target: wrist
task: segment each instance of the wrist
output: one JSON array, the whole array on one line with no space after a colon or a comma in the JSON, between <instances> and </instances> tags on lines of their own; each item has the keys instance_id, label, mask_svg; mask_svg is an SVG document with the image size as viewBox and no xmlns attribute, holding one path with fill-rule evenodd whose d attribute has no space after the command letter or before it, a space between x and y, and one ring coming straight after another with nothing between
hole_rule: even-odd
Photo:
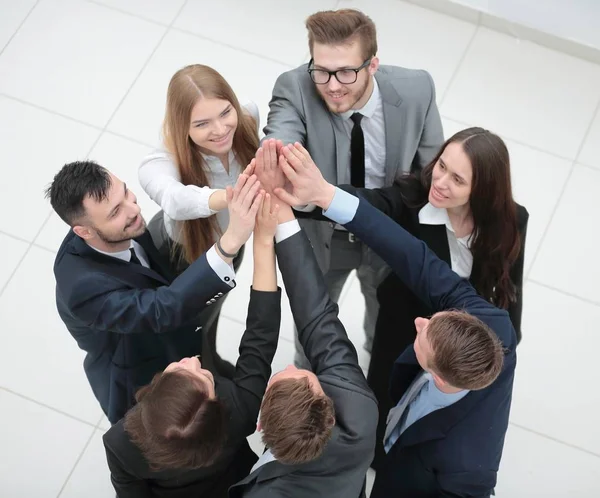
<instances>
[{"instance_id":1,"label":"wrist","mask_svg":"<svg viewBox=\"0 0 600 498\"><path fill-rule=\"evenodd\" d=\"M261 248L274 246L275 243L274 238L274 234L262 235L264 234L257 234L255 231L253 238L253 245L256 247L261 247Z\"/></svg>"},{"instance_id":2,"label":"wrist","mask_svg":"<svg viewBox=\"0 0 600 498\"><path fill-rule=\"evenodd\" d=\"M335 195L335 186L325 182L321 189L318 197L314 203L319 207L324 210L328 209Z\"/></svg>"},{"instance_id":3,"label":"wrist","mask_svg":"<svg viewBox=\"0 0 600 498\"><path fill-rule=\"evenodd\" d=\"M231 234L228 229L221 237L219 241L220 245L224 251L230 254L237 254L241 248L244 242L240 242L233 234Z\"/></svg>"},{"instance_id":4,"label":"wrist","mask_svg":"<svg viewBox=\"0 0 600 498\"><path fill-rule=\"evenodd\" d=\"M278 223L279 225L295 219L295 216L291 207L292 206L290 206L286 204L282 204L284 205L280 205L280 208L278 214Z\"/></svg>"}]
</instances>

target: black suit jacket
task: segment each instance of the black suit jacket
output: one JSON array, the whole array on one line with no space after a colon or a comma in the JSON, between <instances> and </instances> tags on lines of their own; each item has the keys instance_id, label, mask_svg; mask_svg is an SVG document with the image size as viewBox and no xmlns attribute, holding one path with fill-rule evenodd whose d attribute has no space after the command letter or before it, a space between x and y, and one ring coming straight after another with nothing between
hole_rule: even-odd
<instances>
[{"instance_id":1,"label":"black suit jacket","mask_svg":"<svg viewBox=\"0 0 600 498\"><path fill-rule=\"evenodd\" d=\"M269 462L256 470L230 490L230 497L259 497L268 496L272 498L294 497L355 498L360 495L365 481L366 472L373 456L377 421L377 404L358 363L357 354L337 316L339 307L329 298L322 275L307 237L302 231L277 244L276 249L279 265L290 301L292 312L299 331L299 340L324 391L333 401L336 415L336 422L331 439L320 458L311 462L299 465L285 465L277 461Z\"/></svg>"},{"instance_id":2,"label":"black suit jacket","mask_svg":"<svg viewBox=\"0 0 600 498\"><path fill-rule=\"evenodd\" d=\"M140 387L149 383L155 373L163 370L170 362L201 353L201 334L196 332L197 324L195 319L202 310L213 303L233 287L222 281L211 268L204 254L174 281L168 271L168 263L161 258L147 232L137 239L148 255L151 269L102 254L88 246L82 239L70 231L59 248L54 267L56 282L56 299L59 315L81 348L87 353L84 363L84 368L93 391L110 422L115 424L134 403L134 393Z\"/></svg>"},{"instance_id":3,"label":"black suit jacket","mask_svg":"<svg viewBox=\"0 0 600 498\"><path fill-rule=\"evenodd\" d=\"M246 437L255 432L259 409L271 372L271 365L277 346L280 324L280 302L281 292L261 292L252 290L248 312L246 331L242 338L239 349L240 354L235 369L233 380L215 376L216 394L226 406L230 415L228 426L228 440L218 461L209 467L191 470L180 469L155 472L150 470L141 452L130 440L123 428L123 420L116 424L103 437L113 484L119 498L144 498L148 497L165 498L209 497L213 498L226 497L228 488L247 475L257 459L256 454L250 449Z\"/></svg>"},{"instance_id":4,"label":"black suit jacket","mask_svg":"<svg viewBox=\"0 0 600 498\"><path fill-rule=\"evenodd\" d=\"M419 208L408 208L403 199L403 187L397 184L390 187L375 189L359 189L346 185L341 188L355 195L359 194L375 207L393 219L413 235L426 242L438 257L450 265L450 253L445 225L430 225L420 224L418 214ZM508 311L519 340L521 336L521 323L523 303L523 286L524 258L527 227L529 215L525 207L517 204L517 223L520 236L521 248L518 256L510 271L510 277L516 289L516 300L508 306ZM401 278L393 273L382 283L378 296L381 306L393 308L398 305L398 297L403 291L404 285ZM473 281L472 274L469 281Z\"/></svg>"},{"instance_id":5,"label":"black suit jacket","mask_svg":"<svg viewBox=\"0 0 600 498\"><path fill-rule=\"evenodd\" d=\"M499 337L506 349L503 369L497 380L487 388L469 393L453 405L433 412L414 423L401 435L388 455L383 469L378 471L372 494L373 498L392 497L488 497L494 488L508 423L516 358L516 333L507 312L497 308L478 295L474 288L464 279L460 278L421 241L412 236L398 224L361 198L355 218L344 226L368 245L388 263L393 270L416 295L433 310L462 309L486 323ZM392 377L392 398L396 404L421 370L411 345L397 360Z\"/></svg>"}]
</instances>

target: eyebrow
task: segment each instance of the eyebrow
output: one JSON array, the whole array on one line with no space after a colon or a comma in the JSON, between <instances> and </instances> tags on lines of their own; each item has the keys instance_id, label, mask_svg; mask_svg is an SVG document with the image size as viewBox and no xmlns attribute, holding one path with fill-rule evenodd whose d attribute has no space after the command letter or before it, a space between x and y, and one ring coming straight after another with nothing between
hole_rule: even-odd
<instances>
[{"instance_id":1,"label":"eyebrow","mask_svg":"<svg viewBox=\"0 0 600 498\"><path fill-rule=\"evenodd\" d=\"M313 68L321 70L334 72L335 71L350 69L354 69L359 66L345 66L339 67L335 69L330 69L317 64L316 65L313 61Z\"/></svg>"},{"instance_id":2,"label":"eyebrow","mask_svg":"<svg viewBox=\"0 0 600 498\"><path fill-rule=\"evenodd\" d=\"M466 181L463 176L453 171L452 170L452 174L456 176L462 180L462 181ZM441 164L445 166L446 167L448 167L444 160L443 160L441 156L440 156L439 160Z\"/></svg>"},{"instance_id":3,"label":"eyebrow","mask_svg":"<svg viewBox=\"0 0 600 498\"><path fill-rule=\"evenodd\" d=\"M111 218L114 214L116 210L120 207L121 203L120 201L116 206L113 207L108 216L108 218ZM123 183L124 189L124 193L126 197L127 191L127 187L126 183Z\"/></svg>"},{"instance_id":4,"label":"eyebrow","mask_svg":"<svg viewBox=\"0 0 600 498\"><path fill-rule=\"evenodd\" d=\"M221 116L230 109L232 108L232 104L230 102L219 114L219 116ZM192 121L192 125L195 124L196 124L209 121L209 119L199 119L201 120L196 120Z\"/></svg>"}]
</instances>

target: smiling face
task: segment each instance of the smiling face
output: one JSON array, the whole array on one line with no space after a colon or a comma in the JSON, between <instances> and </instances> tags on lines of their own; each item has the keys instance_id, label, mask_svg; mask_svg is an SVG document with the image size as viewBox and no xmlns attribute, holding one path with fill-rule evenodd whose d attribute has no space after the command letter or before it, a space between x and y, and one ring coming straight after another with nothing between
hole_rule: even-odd
<instances>
[{"instance_id":1,"label":"smiling face","mask_svg":"<svg viewBox=\"0 0 600 498\"><path fill-rule=\"evenodd\" d=\"M227 154L232 148L234 135L238 125L238 115L234 107L229 101L215 98L199 98L192 109L190 118L189 135L192 140L200 149L205 154L217 156Z\"/></svg>"},{"instance_id":2,"label":"smiling face","mask_svg":"<svg viewBox=\"0 0 600 498\"><path fill-rule=\"evenodd\" d=\"M146 231L146 223L141 215L141 211L134 193L128 189L126 184L110 173L110 186L106 198L100 201L90 196L84 197L83 204L86 213L80 224L73 226L73 231L89 243L102 250L111 251L117 251L128 247L131 239L138 237Z\"/></svg>"},{"instance_id":3,"label":"smiling face","mask_svg":"<svg viewBox=\"0 0 600 498\"><path fill-rule=\"evenodd\" d=\"M432 178L428 201L437 208L454 208L463 206L469 203L472 187L473 170L469 158L465 152L461 143L457 142L451 142L446 147L438 160L434 166L432 173Z\"/></svg>"},{"instance_id":4,"label":"smiling face","mask_svg":"<svg viewBox=\"0 0 600 498\"><path fill-rule=\"evenodd\" d=\"M166 373L170 372L183 371L198 379L204 387L210 399L216 398L214 377L210 371L202 368L200 360L196 357L189 358L184 358L180 361L169 364L164 371Z\"/></svg>"},{"instance_id":5,"label":"smiling face","mask_svg":"<svg viewBox=\"0 0 600 498\"><path fill-rule=\"evenodd\" d=\"M354 108L359 109L367 102L372 92L373 87L372 76L377 70L379 63L377 58L373 57L370 64L356 74L356 82L349 84L343 84L332 74L327 84L315 84L317 90L331 112L342 113ZM362 57L362 52L359 39L347 44L333 45L315 43L313 47L313 68L330 71L359 68L365 61ZM353 79L355 71L351 71Z\"/></svg>"}]
</instances>

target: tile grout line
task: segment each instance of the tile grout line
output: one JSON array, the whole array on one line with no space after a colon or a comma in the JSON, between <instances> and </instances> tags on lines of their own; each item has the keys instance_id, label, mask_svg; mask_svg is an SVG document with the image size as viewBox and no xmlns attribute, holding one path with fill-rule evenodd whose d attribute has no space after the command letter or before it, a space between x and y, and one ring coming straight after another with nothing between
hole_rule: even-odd
<instances>
[{"instance_id":1,"label":"tile grout line","mask_svg":"<svg viewBox=\"0 0 600 498\"><path fill-rule=\"evenodd\" d=\"M25 239L7 232L2 230L0 230L0 235L3 235L18 241L23 242L27 244L31 244L31 241Z\"/></svg>"},{"instance_id":2,"label":"tile grout line","mask_svg":"<svg viewBox=\"0 0 600 498\"><path fill-rule=\"evenodd\" d=\"M531 278L527 278L527 282L529 282L561 294L567 297L578 300L591 305L595 306L600 307L600 302L566 291L548 284L539 281Z\"/></svg>"},{"instance_id":3,"label":"tile grout line","mask_svg":"<svg viewBox=\"0 0 600 498\"><path fill-rule=\"evenodd\" d=\"M77 467L79 463L82 459L96 433L97 425L93 430L82 450L76 460L72 468L65 479L62 486L57 495L57 498L60 498Z\"/></svg>"},{"instance_id":4,"label":"tile grout line","mask_svg":"<svg viewBox=\"0 0 600 498\"><path fill-rule=\"evenodd\" d=\"M100 1L94 0L83 0L86 2L110 10L141 20L154 24L161 27L166 28L170 27L170 23L169 24L165 24L150 18L134 13L121 9L112 5L105 4ZM180 11L176 13L175 19L179 15ZM171 22L172 23L174 19Z\"/></svg>"},{"instance_id":5,"label":"tile grout line","mask_svg":"<svg viewBox=\"0 0 600 498\"><path fill-rule=\"evenodd\" d=\"M72 415L68 413L51 406L27 396L17 392L9 388L0 385L0 390L5 391L13 395L45 408L59 414L76 421L94 428L98 425Z\"/></svg>"},{"instance_id":6,"label":"tile grout line","mask_svg":"<svg viewBox=\"0 0 600 498\"><path fill-rule=\"evenodd\" d=\"M450 90L452 85L458 74L465 60L467 55L470 50L474 40L478 33L480 28L480 24L468 23L475 27L474 31L461 56L454 71L453 72L439 101L438 109L439 109L441 115L441 109L444 102Z\"/></svg>"},{"instance_id":7,"label":"tile grout line","mask_svg":"<svg viewBox=\"0 0 600 498\"><path fill-rule=\"evenodd\" d=\"M542 235L542 236L531 261L525 278L529 278L535 265L535 263L541 251L541 249L546 238L555 216L561 203L571 178L575 170L577 163L579 157L593 126L596 116L600 109L600 100L599 98L594 112L584 134L570 169L557 200L552 210L551 215Z\"/></svg>"},{"instance_id":8,"label":"tile grout line","mask_svg":"<svg viewBox=\"0 0 600 498\"><path fill-rule=\"evenodd\" d=\"M6 49L10 44L14 38L18 33L24 24L26 22L41 0L37 0L33 6L31 7L29 11L13 33L9 38L5 45L4 45L0 51L0 56L3 56L2 55Z\"/></svg>"},{"instance_id":9,"label":"tile grout line","mask_svg":"<svg viewBox=\"0 0 600 498\"><path fill-rule=\"evenodd\" d=\"M513 422L509 422L509 424L515 427L530 433L534 434L543 438L554 442L583 452L596 457L600 458L600 454L592 451L585 448L580 447L576 445L556 438L529 428Z\"/></svg>"}]
</instances>

